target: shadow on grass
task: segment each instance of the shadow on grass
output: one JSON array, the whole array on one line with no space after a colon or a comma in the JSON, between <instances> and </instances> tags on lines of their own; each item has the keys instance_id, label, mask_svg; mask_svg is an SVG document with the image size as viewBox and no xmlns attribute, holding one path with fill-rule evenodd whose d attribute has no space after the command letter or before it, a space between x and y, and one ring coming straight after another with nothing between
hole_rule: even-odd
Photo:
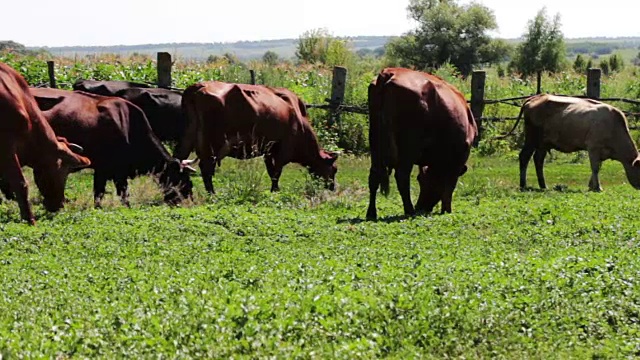
<instances>
[{"instance_id":1,"label":"shadow on grass","mask_svg":"<svg viewBox=\"0 0 640 360\"><path fill-rule=\"evenodd\" d=\"M338 219L336 224L345 224L345 223L353 225L358 224L365 222L371 222L394 223L413 218L420 217L429 217L437 215L440 215L440 213L416 213L418 214L407 216L409 215L395 215L383 217L379 217L375 220L369 220L363 217L352 218L348 219Z\"/></svg>"},{"instance_id":2,"label":"shadow on grass","mask_svg":"<svg viewBox=\"0 0 640 360\"><path fill-rule=\"evenodd\" d=\"M528 186L524 189L520 189L521 192L533 192L542 193L550 191L565 193L580 193L584 192L578 189L569 189L568 185L561 184L557 184L559 185L555 185L550 189L542 189L534 187Z\"/></svg>"}]
</instances>

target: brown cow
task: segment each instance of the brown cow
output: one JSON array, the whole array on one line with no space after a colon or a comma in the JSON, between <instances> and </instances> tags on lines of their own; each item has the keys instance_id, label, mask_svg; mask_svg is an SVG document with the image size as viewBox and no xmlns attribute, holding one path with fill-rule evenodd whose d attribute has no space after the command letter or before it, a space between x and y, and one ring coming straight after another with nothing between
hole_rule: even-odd
<instances>
[{"instance_id":1,"label":"brown cow","mask_svg":"<svg viewBox=\"0 0 640 360\"><path fill-rule=\"evenodd\" d=\"M293 93L286 89L212 81L195 84L186 89L183 94L183 107L188 117L189 125L175 155L179 159L185 159L194 147L200 160L201 172L206 190L213 194L212 176L223 158L229 156L240 159L247 159L263 155L272 184L271 190L276 192L279 188L278 181L284 166L292 161L308 168L310 173L325 180L328 188L333 189L336 171L335 161L337 157L321 149L315 133L310 124L302 101Z\"/></svg>"},{"instance_id":2,"label":"brown cow","mask_svg":"<svg viewBox=\"0 0 640 360\"><path fill-rule=\"evenodd\" d=\"M466 164L472 144L477 134L477 126L464 97L456 88L437 77L426 73L400 68L388 68L381 71L376 79L369 85L369 99L371 168L369 178L370 201L367 213L367 219L377 219L376 196L379 185L383 194L389 194L389 175L395 168L395 177L406 215L413 215L416 211L429 213L438 202L442 202L441 212L451 212L452 195L458 179L467 169ZM420 194L415 209L411 202L410 193L410 175L413 165L420 165L420 173L418 179L420 186Z\"/></svg>"},{"instance_id":3,"label":"brown cow","mask_svg":"<svg viewBox=\"0 0 640 360\"><path fill-rule=\"evenodd\" d=\"M181 162L171 156L153 133L144 112L131 102L117 97L108 97L77 91L42 88L31 88L30 90L47 120L57 133L83 146L87 157L91 159L94 172L94 196L95 206L99 207L104 194L107 181L113 180L123 203L128 206L128 178L150 173L156 175L165 195L164 200L169 203L176 203L192 194L192 183L188 175L193 169L187 166L187 162Z\"/></svg>"},{"instance_id":4,"label":"brown cow","mask_svg":"<svg viewBox=\"0 0 640 360\"><path fill-rule=\"evenodd\" d=\"M602 191L598 175L603 160L613 159L622 163L629 181L633 187L640 189L640 155L630 135L625 115L615 107L590 99L543 94L531 97L523 104L519 117L511 131L502 138L511 134L518 125L520 119L524 114L525 132L524 145L519 155L520 165L520 188L526 188L526 172L529 161L533 155L539 187L546 188L543 170L545 155L552 149L567 153L583 150L588 150L592 173L589 183L589 190Z\"/></svg>"},{"instance_id":5,"label":"brown cow","mask_svg":"<svg viewBox=\"0 0 640 360\"><path fill-rule=\"evenodd\" d=\"M63 138L58 138L39 110L34 99L30 93L28 85L22 76L6 64L0 62L0 176L8 185L8 189L16 195L22 218L34 226L35 220L28 199L28 192L27 183L20 167L26 165L33 168L35 182L44 198L43 203L47 211L56 211L63 207L66 176L71 169L85 167L90 165L90 159L75 154L69 149L77 147L69 143Z\"/></svg>"}]
</instances>

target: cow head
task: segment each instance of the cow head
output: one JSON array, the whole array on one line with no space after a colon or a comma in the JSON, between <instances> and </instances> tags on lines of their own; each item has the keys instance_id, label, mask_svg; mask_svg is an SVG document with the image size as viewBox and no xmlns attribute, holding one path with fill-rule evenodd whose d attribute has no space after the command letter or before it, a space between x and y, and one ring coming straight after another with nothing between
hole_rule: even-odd
<instances>
[{"instance_id":1,"label":"cow head","mask_svg":"<svg viewBox=\"0 0 640 360\"><path fill-rule=\"evenodd\" d=\"M625 170L626 175L629 182L635 189L640 189L640 154L629 164L625 164L623 163Z\"/></svg>"},{"instance_id":2,"label":"cow head","mask_svg":"<svg viewBox=\"0 0 640 360\"><path fill-rule=\"evenodd\" d=\"M171 204L177 204L183 199L192 197L193 185L189 175L197 171L190 165L195 161L191 160L182 160L174 159L168 162L165 169L161 174L159 180L164 192L164 202Z\"/></svg>"},{"instance_id":3,"label":"cow head","mask_svg":"<svg viewBox=\"0 0 640 360\"><path fill-rule=\"evenodd\" d=\"M416 211L430 213L438 202L442 202L442 213L451 211L452 194L457 184L458 178L467 172L467 165L463 166L452 171L438 171L426 166L421 168L418 176L418 180L420 187L420 193L416 207Z\"/></svg>"},{"instance_id":4,"label":"cow head","mask_svg":"<svg viewBox=\"0 0 640 360\"><path fill-rule=\"evenodd\" d=\"M337 167L335 163L338 157L337 153L330 152L326 152L322 149L320 152L320 158L315 161L309 168L309 172L314 176L319 178L323 180L326 188L332 191L335 190L335 176L337 172Z\"/></svg>"},{"instance_id":5,"label":"cow head","mask_svg":"<svg viewBox=\"0 0 640 360\"><path fill-rule=\"evenodd\" d=\"M64 199L64 193L67 176L72 170L89 166L91 162L88 158L75 154L72 150L81 152L82 148L76 144L70 143L64 138L58 137L57 140L58 147L55 153L43 155L34 165L34 179L43 197L43 204L48 211L55 212L63 207Z\"/></svg>"}]
</instances>

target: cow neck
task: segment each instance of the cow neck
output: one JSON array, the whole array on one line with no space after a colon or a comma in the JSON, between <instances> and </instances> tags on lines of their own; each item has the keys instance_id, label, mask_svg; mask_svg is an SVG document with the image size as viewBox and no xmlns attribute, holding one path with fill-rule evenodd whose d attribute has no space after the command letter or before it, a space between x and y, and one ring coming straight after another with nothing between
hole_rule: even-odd
<instances>
[{"instance_id":1,"label":"cow neck","mask_svg":"<svg viewBox=\"0 0 640 360\"><path fill-rule=\"evenodd\" d=\"M296 146L296 150L294 153L294 161L306 167L311 167L317 164L321 159L320 153L321 151L317 137L310 125L304 121L302 123L301 129Z\"/></svg>"}]
</instances>

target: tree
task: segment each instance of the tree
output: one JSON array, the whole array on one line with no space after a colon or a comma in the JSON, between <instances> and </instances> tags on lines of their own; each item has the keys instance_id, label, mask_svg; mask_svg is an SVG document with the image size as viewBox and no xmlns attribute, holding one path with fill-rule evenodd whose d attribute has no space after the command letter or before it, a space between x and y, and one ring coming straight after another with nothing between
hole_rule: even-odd
<instances>
[{"instance_id":1,"label":"tree","mask_svg":"<svg viewBox=\"0 0 640 360\"><path fill-rule=\"evenodd\" d=\"M624 62L623 57L617 54L614 54L609 57L609 67L611 72L617 72L621 71L624 67Z\"/></svg>"},{"instance_id":2,"label":"tree","mask_svg":"<svg viewBox=\"0 0 640 360\"><path fill-rule=\"evenodd\" d=\"M599 66L601 70L604 75L609 75L610 71L609 62L606 60L608 59L603 59L602 61L601 59Z\"/></svg>"},{"instance_id":3,"label":"tree","mask_svg":"<svg viewBox=\"0 0 640 360\"><path fill-rule=\"evenodd\" d=\"M348 40L336 38L329 34L326 29L315 29L304 32L299 38L296 50L296 56L299 62L312 64L317 63L321 63L329 66L344 65L352 59L354 55L349 48L349 44Z\"/></svg>"},{"instance_id":4,"label":"tree","mask_svg":"<svg viewBox=\"0 0 640 360\"><path fill-rule=\"evenodd\" d=\"M562 69L565 56L565 48L564 37L560 29L560 15L557 13L553 19L548 18L546 12L546 8L542 8L537 14L534 19L529 21L528 26L528 31L523 35L524 41L517 46L514 62L515 68L524 77L543 71L556 72Z\"/></svg>"},{"instance_id":5,"label":"tree","mask_svg":"<svg viewBox=\"0 0 640 360\"><path fill-rule=\"evenodd\" d=\"M272 65L276 65L279 61L280 60L278 54L273 51L269 51L271 50L265 52L262 58L262 59L265 64Z\"/></svg>"},{"instance_id":6,"label":"tree","mask_svg":"<svg viewBox=\"0 0 640 360\"><path fill-rule=\"evenodd\" d=\"M320 62L324 63L328 46L329 36L327 29L312 29L303 33L299 38L295 54L299 61L303 63L315 63Z\"/></svg>"},{"instance_id":7,"label":"tree","mask_svg":"<svg viewBox=\"0 0 640 360\"><path fill-rule=\"evenodd\" d=\"M574 62L573 67L576 73L583 73L586 69L585 64L586 66L586 64L582 55L580 54L578 54Z\"/></svg>"},{"instance_id":8,"label":"tree","mask_svg":"<svg viewBox=\"0 0 640 360\"><path fill-rule=\"evenodd\" d=\"M453 65L464 75L468 75L472 70L474 65L485 63L497 63L506 59L508 55L510 47L503 41L492 40L487 32L497 29L496 19L493 13L489 8L477 3L462 5L457 4L456 0L411 0L408 7L409 17L418 22L418 28L408 32L402 36L391 41L386 48L387 55L391 61L401 66L432 70L447 62Z\"/></svg>"}]
</instances>

